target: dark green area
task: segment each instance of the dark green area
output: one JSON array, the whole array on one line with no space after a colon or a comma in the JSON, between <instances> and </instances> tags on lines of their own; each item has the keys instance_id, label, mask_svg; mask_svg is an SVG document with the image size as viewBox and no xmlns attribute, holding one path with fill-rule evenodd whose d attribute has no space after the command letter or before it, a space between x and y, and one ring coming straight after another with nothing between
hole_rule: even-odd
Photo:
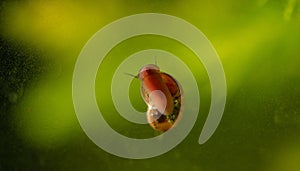
<instances>
[{"instance_id":1,"label":"dark green area","mask_svg":"<svg viewBox=\"0 0 300 171\"><path fill-rule=\"evenodd\" d=\"M0 144L1 149L0 152L0 170L9 170L13 168L18 168L14 163L30 163L35 156L35 152L31 149L27 147L23 143L21 139L15 135L15 124L13 121L13 113L11 109L15 107L18 102L22 100L23 95L25 91L37 81L46 68L43 65L42 61L38 56L36 50L31 49L27 47L23 44L14 40L7 40L0 36L0 131L0 135L1 139Z\"/></svg>"}]
</instances>

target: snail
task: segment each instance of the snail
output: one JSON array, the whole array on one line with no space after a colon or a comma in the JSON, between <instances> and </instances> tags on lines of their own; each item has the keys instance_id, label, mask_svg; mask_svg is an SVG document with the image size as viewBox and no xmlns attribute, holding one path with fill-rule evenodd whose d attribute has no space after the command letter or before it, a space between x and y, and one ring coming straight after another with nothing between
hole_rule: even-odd
<instances>
[{"instance_id":1,"label":"snail","mask_svg":"<svg viewBox=\"0 0 300 171\"><path fill-rule=\"evenodd\" d=\"M160 132L164 132L170 129L180 117L182 113L182 95L183 93L181 87L177 81L170 75L166 73L160 71L160 68L156 65L152 64L148 64L140 69L139 74L134 78L138 78L141 82L141 94L145 102L148 106L147 113L147 118L148 122L152 128Z\"/></svg>"}]
</instances>

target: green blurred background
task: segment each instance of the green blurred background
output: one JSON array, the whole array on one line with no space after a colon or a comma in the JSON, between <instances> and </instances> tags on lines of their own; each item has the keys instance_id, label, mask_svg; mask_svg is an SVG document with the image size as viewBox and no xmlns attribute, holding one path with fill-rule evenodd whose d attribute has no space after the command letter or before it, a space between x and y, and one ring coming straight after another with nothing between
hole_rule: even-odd
<instances>
[{"instance_id":1,"label":"green blurred background","mask_svg":"<svg viewBox=\"0 0 300 171\"><path fill-rule=\"evenodd\" d=\"M139 0L127 1L123 0L101 1L1 1L0 6L0 60L0 170L145 170L203 170L208 171L229 170L300 171L300 66L300 0L261 0L245 1L231 0L225 1L197 0ZM160 36L140 36L129 39L116 46L107 56L101 65L96 82L97 99L106 119L113 128L124 135L141 138L158 135L147 125L142 126L127 122L118 115L107 92L110 92L110 82L115 68L131 54L144 49L153 48L166 50L177 55L189 66L197 80L201 97L199 116L194 128L184 141L166 154L151 159L137 160L119 158L104 151L91 142L80 127L73 109L72 98L72 76L75 63L82 47L93 34L107 24L125 16L146 12L165 13L185 19L200 29L213 44L221 59L227 79L228 92L226 108L221 123L212 138L202 146L197 143L210 106L210 85L205 69L190 50L177 42ZM138 81L133 81L130 90L130 97L133 104L138 110L145 110L146 106L140 98Z\"/></svg>"}]
</instances>

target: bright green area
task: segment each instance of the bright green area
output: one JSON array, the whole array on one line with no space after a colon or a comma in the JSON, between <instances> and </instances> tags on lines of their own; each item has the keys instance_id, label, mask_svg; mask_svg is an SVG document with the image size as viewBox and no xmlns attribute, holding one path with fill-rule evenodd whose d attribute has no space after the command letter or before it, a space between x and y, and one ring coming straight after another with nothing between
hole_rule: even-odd
<instances>
[{"instance_id":1,"label":"bright green area","mask_svg":"<svg viewBox=\"0 0 300 171\"><path fill-rule=\"evenodd\" d=\"M13 108L13 126L21 144L29 150L29 157L18 159L15 167L22 166L38 165L39 170L145 170L204 170L208 171L223 170L231 170L296 171L300 170L300 89L300 74L299 70L300 60L300 0L282 0L274 1L266 0L240 1L236 0L224 1L178 1L160 1L156 0L130 1L113 0L100 2L58 1L46 2L42 1L8 2L2 6L1 35L8 39L15 39L33 48L42 49L45 67L50 68L36 83L24 91L23 97ZM162 49L176 54L190 67L198 83L201 96L201 108L197 122L188 137L178 146L162 156L144 160L135 160L123 159L109 154L95 146L83 132L80 127L73 109L72 98L72 74L76 59L82 47L91 36L105 25L121 17L144 12L166 13L185 19L200 29L213 44L220 57L226 74L228 90L226 109L221 123L212 138L202 146L197 143L203 125L209 109L210 99L210 86L206 72L201 63L187 48L175 41L157 36L142 36L129 39L116 46L107 56L101 65L96 82L96 91L99 107L103 108L104 117L114 129L123 134L132 137L143 138L158 135L147 125L142 126L130 123L119 116L114 107L110 95L110 84L114 69L128 56L135 52L150 48ZM130 91L130 97L134 107L140 110L146 110L145 105L140 97L138 81L133 81Z\"/></svg>"}]
</instances>

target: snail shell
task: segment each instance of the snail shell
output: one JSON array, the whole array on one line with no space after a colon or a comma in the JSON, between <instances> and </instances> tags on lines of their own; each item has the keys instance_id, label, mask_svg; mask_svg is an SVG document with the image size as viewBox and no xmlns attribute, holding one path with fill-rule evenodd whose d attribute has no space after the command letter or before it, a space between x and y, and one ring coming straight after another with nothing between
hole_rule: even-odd
<instances>
[{"instance_id":1,"label":"snail shell","mask_svg":"<svg viewBox=\"0 0 300 171\"><path fill-rule=\"evenodd\" d=\"M161 72L158 66L150 64L143 67L140 71L138 77L142 81L141 88L141 94L145 102L148 106L147 115L147 119L151 127L159 131L164 132L170 129L174 124L180 116L182 112L181 108L182 100L182 90L179 84L173 77L168 74Z\"/></svg>"}]
</instances>

